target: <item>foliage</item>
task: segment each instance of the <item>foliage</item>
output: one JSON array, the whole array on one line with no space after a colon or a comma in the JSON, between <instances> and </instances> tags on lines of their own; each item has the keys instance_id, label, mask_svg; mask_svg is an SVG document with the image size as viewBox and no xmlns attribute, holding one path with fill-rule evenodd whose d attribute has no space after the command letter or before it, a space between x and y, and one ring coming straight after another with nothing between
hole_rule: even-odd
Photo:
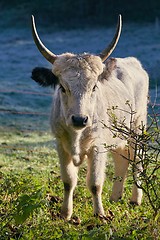
<instances>
[{"instance_id":1,"label":"foliage","mask_svg":"<svg viewBox=\"0 0 160 240\"><path fill-rule=\"evenodd\" d=\"M111 192L111 188L113 175L113 167L109 160L106 170L106 181L104 185L103 196L103 202L107 217L106 221L93 217L93 212L91 196L86 187L85 179L86 173L86 164L80 170L78 185L75 191L74 198L74 215L72 220L68 222L59 217L63 193L63 185L60 179L59 165L56 152L51 141L51 137L48 133L42 132L27 132L15 130L9 131L5 129L1 129L0 136L0 164L1 168L0 181L1 185L0 194L0 240L13 239L80 239L86 240L91 239L158 239L159 234L158 219L153 217L154 212L146 196L141 207L131 206L128 201L128 196L130 192L130 184L131 180L130 176L126 185L124 198L118 203L110 203L108 199ZM82 222L76 220L78 215Z\"/></svg>"},{"instance_id":2,"label":"foliage","mask_svg":"<svg viewBox=\"0 0 160 240\"><path fill-rule=\"evenodd\" d=\"M152 108L152 115L149 115L150 123L147 128L142 121L140 126L134 127L134 117L136 113L132 108L128 100L126 103L129 107L131 111L127 113L130 115L130 126L128 127L126 123L126 118L119 120L116 116L116 110L124 111L117 108L119 107L112 107L112 109L109 109L108 113L111 120L111 127L108 128L112 133L114 138L119 138L127 141L127 145L126 146L128 150L128 158L125 160L128 160L131 167L133 177L133 181L138 187L142 189L148 199L149 203L152 208L154 212L154 217L160 217L160 198L159 200L160 192L160 188L158 187L160 184L160 136L159 121L154 109L154 105ZM107 146L114 151L114 146ZM131 145L133 149L133 155L130 150ZM138 172L138 176L135 177L135 172Z\"/></svg>"}]
</instances>

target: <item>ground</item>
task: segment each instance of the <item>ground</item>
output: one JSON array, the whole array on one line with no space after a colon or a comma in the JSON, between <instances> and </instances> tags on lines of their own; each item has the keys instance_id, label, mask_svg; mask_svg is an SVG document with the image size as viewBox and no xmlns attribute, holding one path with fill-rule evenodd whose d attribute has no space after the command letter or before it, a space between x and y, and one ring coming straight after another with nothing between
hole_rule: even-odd
<instances>
[{"instance_id":1,"label":"ground","mask_svg":"<svg viewBox=\"0 0 160 240\"><path fill-rule=\"evenodd\" d=\"M0 140L0 157L1 177L0 179L2 188L1 189L0 199L1 205L0 209L1 215L1 222L0 227L1 231L1 239L94 239L158 239L159 229L157 220L153 218L153 212L151 207L145 197L141 207L129 205L129 199L131 187L131 174L129 171L129 178L126 184L124 198L118 203L109 203L109 197L113 180L113 166L110 158L106 170L106 179L103 191L103 202L107 218L103 220L94 217L91 198L90 194L86 187L85 179L86 173L86 165L84 164L81 168L77 187L74 196L74 211L73 218L70 222L60 219L60 207L62 203L63 187L60 177L59 165L56 152L53 147L55 142L52 140L51 135L46 132L34 132L14 130L10 133L1 129Z\"/></svg>"}]
</instances>

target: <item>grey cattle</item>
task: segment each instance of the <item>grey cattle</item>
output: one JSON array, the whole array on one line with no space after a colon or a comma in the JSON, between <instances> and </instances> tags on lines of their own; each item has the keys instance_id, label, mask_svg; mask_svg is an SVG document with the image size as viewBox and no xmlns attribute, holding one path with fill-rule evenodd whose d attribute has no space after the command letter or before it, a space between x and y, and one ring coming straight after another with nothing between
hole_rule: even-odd
<instances>
[{"instance_id":1,"label":"grey cattle","mask_svg":"<svg viewBox=\"0 0 160 240\"><path fill-rule=\"evenodd\" d=\"M51 117L51 127L57 141L57 148L60 162L61 172L61 177L64 184L64 198L62 208L62 216L67 219L70 219L73 209L73 193L77 183L78 168L85 159L87 162L87 185L93 197L94 214L97 215L105 216L101 198L102 188L105 176L105 170L107 151L106 146L114 146L114 150L111 149L115 165L115 179L110 200L117 201L122 197L124 181L126 176L129 163L128 157L133 155L134 148L132 143L130 147L130 154L126 146L127 140L120 137L115 138L112 129L113 124L112 117L118 121L125 121L125 125L129 128L138 129L141 124L146 125L148 88L148 76L138 60L132 57L124 58L108 58L114 49L118 41L121 30L121 16L119 16L117 29L114 37L110 45L97 56L90 54L76 54L68 53L56 55L48 50L41 41L37 33L33 15L32 18L32 28L34 40L39 50L42 54L52 65L52 70L44 68L35 68L32 73L32 78L42 86L49 86L54 85L55 89ZM142 191L135 183L132 190L131 202L141 205ZM137 170L134 174L136 179L142 170L140 163ZM131 125L131 107L134 113ZM114 115L111 111L114 110Z\"/></svg>"}]
</instances>

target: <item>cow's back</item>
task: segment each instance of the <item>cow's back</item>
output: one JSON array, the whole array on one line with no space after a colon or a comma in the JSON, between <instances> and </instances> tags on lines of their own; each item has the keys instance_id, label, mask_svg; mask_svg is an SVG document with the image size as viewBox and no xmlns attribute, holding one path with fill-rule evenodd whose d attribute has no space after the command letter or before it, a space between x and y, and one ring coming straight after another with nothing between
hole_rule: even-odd
<instances>
[{"instance_id":1,"label":"cow's back","mask_svg":"<svg viewBox=\"0 0 160 240\"><path fill-rule=\"evenodd\" d=\"M119 108L123 111L123 114L121 113L119 111L119 118L122 118L122 115L124 114L125 115L124 111L131 111L130 108L132 108L132 110L136 112L135 117L137 119L140 115L141 117L141 121L143 121L145 125L146 123L147 107L148 95L148 91L149 79L148 75L141 65L141 64L136 58L132 57L127 57L129 58L116 58L116 65L109 78L105 83L105 88L103 88L105 93L106 103L109 103L108 104L110 108L115 107L115 106ZM130 114L126 114L126 116L129 115Z\"/></svg>"}]
</instances>

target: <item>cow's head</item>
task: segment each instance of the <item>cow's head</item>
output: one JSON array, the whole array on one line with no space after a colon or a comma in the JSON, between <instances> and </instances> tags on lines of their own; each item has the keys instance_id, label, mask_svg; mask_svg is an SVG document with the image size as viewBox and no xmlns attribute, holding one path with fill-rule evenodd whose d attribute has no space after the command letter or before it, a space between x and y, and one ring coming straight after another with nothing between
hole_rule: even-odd
<instances>
[{"instance_id":1,"label":"cow's head","mask_svg":"<svg viewBox=\"0 0 160 240\"><path fill-rule=\"evenodd\" d=\"M37 33L33 15L32 17L32 31L34 40L39 50L42 54L52 65L52 71L48 69L44 68L35 68L32 73L32 78L41 85L44 86L58 85L58 93L61 100L61 110L64 117L67 125L75 128L76 129L82 129L92 124L93 118L94 109L97 97L97 93L99 89L99 84L102 79L103 71L104 66L103 63L109 56L115 48L119 38L121 30L121 15L118 19L118 24L116 33L112 41L109 46L102 51L98 56L93 55L84 53L79 55L75 54L67 53L60 55L56 55L51 52L44 46L39 37ZM114 61L110 61L113 63L111 69L114 65Z\"/></svg>"}]
</instances>

